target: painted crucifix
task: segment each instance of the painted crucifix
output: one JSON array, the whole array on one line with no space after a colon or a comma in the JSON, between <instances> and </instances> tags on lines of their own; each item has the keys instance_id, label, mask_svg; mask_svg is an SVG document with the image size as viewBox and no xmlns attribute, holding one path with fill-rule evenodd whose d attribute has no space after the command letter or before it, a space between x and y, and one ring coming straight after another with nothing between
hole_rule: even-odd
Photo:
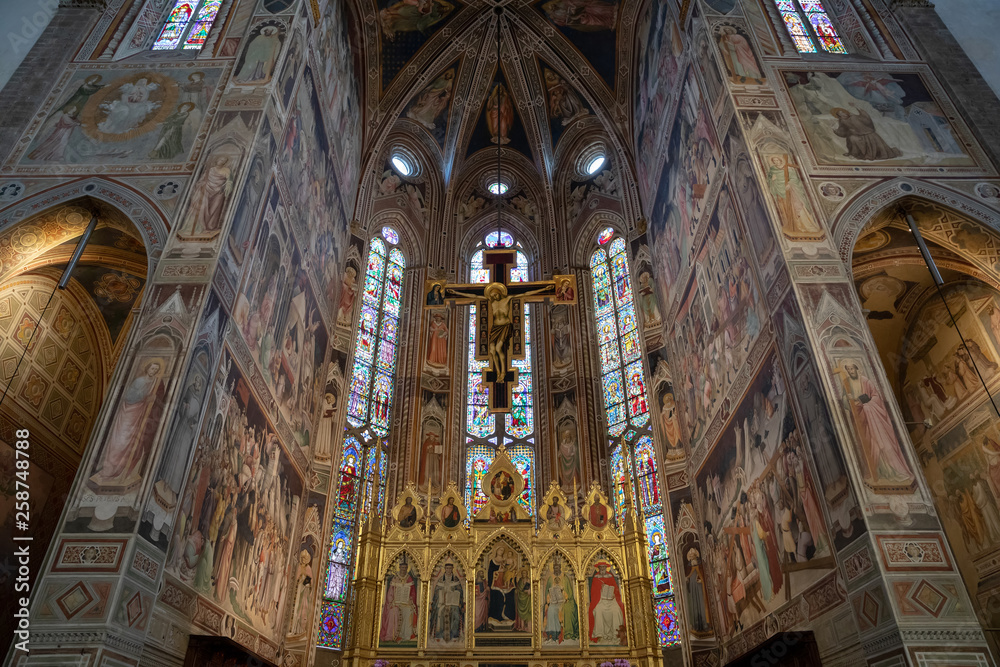
<instances>
[{"instance_id":1,"label":"painted crucifix","mask_svg":"<svg viewBox=\"0 0 1000 667\"><path fill-rule=\"evenodd\" d=\"M489 272L489 280L483 283L449 284L441 280L427 280L425 308L443 307L448 303L477 304L475 351L475 359L489 362L483 373L482 381L490 396L489 413L511 413L514 387L518 384L517 370L511 362L525 359L523 309L525 302L535 302L551 299L560 304L576 304L576 284L574 275L555 275L550 281L514 282L510 281L511 269L516 266L516 250L511 249L485 250L483 264Z\"/></svg>"}]
</instances>

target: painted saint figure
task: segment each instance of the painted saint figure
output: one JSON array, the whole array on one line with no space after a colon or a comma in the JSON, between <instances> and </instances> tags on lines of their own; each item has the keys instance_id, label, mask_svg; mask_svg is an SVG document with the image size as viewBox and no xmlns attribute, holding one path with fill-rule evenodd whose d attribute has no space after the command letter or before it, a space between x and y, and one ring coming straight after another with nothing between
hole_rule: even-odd
<instances>
[{"instance_id":1,"label":"painted saint figure","mask_svg":"<svg viewBox=\"0 0 1000 667\"><path fill-rule=\"evenodd\" d=\"M901 151L890 146L879 134L869 114L863 109L858 108L851 102L851 107L856 109L858 113L853 115L847 110L841 107L831 108L831 113L838 121L837 127L833 130L836 135L845 139L847 144L847 151L844 156L862 160L875 160L892 159L901 155Z\"/></svg>"},{"instance_id":2,"label":"painted saint figure","mask_svg":"<svg viewBox=\"0 0 1000 667\"><path fill-rule=\"evenodd\" d=\"M143 462L146 454L144 444L140 440L147 415L152 409L159 395L162 365L156 361L151 361L142 370L126 387L113 420L105 447L96 466L98 476L103 483L126 480L136 472Z\"/></svg>"},{"instance_id":3,"label":"painted saint figure","mask_svg":"<svg viewBox=\"0 0 1000 667\"><path fill-rule=\"evenodd\" d=\"M429 624L429 631L432 639L444 643L452 643L461 641L463 636L464 618L464 583L460 577L456 575L454 563L446 562L444 566L444 571L433 585L431 597Z\"/></svg>"},{"instance_id":4,"label":"painted saint figure","mask_svg":"<svg viewBox=\"0 0 1000 667\"><path fill-rule=\"evenodd\" d=\"M223 213L234 186L233 170L228 157L219 155L195 185L191 204L192 228L197 232L204 232L215 233L221 229Z\"/></svg>"},{"instance_id":5,"label":"painted saint figure","mask_svg":"<svg viewBox=\"0 0 1000 667\"><path fill-rule=\"evenodd\" d=\"M575 581L568 573L563 573L561 561L557 558L552 562L551 574L547 577L543 587L544 608L543 613L543 640L560 644L566 641L579 639L579 630L578 607L574 593Z\"/></svg>"},{"instance_id":6,"label":"painted saint figure","mask_svg":"<svg viewBox=\"0 0 1000 667\"><path fill-rule=\"evenodd\" d=\"M849 359L843 366L845 373L842 382L845 403L853 419L856 431L865 457L866 477L871 483L886 482L909 484L913 479L913 475L902 453L897 435L880 391L872 381L861 373L857 362Z\"/></svg>"},{"instance_id":7,"label":"painted saint figure","mask_svg":"<svg viewBox=\"0 0 1000 667\"><path fill-rule=\"evenodd\" d=\"M510 142L509 134L513 121L513 106L509 95L504 85L499 83L494 86L487 103L486 116L487 126L491 136L492 143L506 144Z\"/></svg>"},{"instance_id":8,"label":"painted saint figure","mask_svg":"<svg viewBox=\"0 0 1000 667\"><path fill-rule=\"evenodd\" d=\"M596 572L590 577L590 594L589 615L590 643L602 645L625 645L624 636L624 610L621 598L619 585L615 575L611 572L609 563L601 561L595 564Z\"/></svg>"},{"instance_id":9,"label":"painted saint figure","mask_svg":"<svg viewBox=\"0 0 1000 667\"><path fill-rule=\"evenodd\" d=\"M417 591L417 579L410 570L406 558L402 558L399 562L397 573L386 576L385 585L385 596L379 635L380 645L393 644L405 645L415 643L417 638L418 618Z\"/></svg>"},{"instance_id":10,"label":"painted saint figure","mask_svg":"<svg viewBox=\"0 0 1000 667\"><path fill-rule=\"evenodd\" d=\"M823 234L822 230L811 212L799 170L792 157L788 155L770 155L767 159L767 179L770 191L781 218L783 231L790 238L821 238Z\"/></svg>"},{"instance_id":11,"label":"painted saint figure","mask_svg":"<svg viewBox=\"0 0 1000 667\"><path fill-rule=\"evenodd\" d=\"M249 43L239 70L234 78L238 82L244 84L263 84L270 81L282 46L282 36L277 26L267 25L261 29L259 34L254 37Z\"/></svg>"}]
</instances>

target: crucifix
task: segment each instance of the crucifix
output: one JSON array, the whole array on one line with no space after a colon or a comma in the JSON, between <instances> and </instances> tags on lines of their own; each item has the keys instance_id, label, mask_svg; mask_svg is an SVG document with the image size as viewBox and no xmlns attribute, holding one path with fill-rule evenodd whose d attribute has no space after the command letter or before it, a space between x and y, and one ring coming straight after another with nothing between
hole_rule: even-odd
<instances>
[{"instance_id":1,"label":"crucifix","mask_svg":"<svg viewBox=\"0 0 1000 667\"><path fill-rule=\"evenodd\" d=\"M525 359L523 309L524 303L553 299L556 303L576 305L576 283L574 275L555 275L551 280L528 282L511 282L510 277L511 268L516 266L516 251L512 249L497 249L484 251L484 266L489 272L489 280L483 283L461 284L449 284L442 280L428 280L426 284L426 308L444 307L448 302L459 304L476 304L475 359L489 362L483 373L482 383L488 390L490 400L489 413L510 413L512 408L513 390L518 383L518 373L511 362Z\"/></svg>"}]
</instances>

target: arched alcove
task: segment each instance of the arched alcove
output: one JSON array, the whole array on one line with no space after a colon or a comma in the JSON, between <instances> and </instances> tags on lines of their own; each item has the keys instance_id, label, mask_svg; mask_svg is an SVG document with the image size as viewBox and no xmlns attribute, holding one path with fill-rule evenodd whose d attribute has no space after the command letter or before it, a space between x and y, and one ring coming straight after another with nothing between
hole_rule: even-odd
<instances>
[{"instance_id":1,"label":"arched alcove","mask_svg":"<svg viewBox=\"0 0 1000 667\"><path fill-rule=\"evenodd\" d=\"M27 431L30 490L29 510L33 540L33 577L55 533L63 508L90 439L146 289L148 259L143 237L127 216L104 202L83 198L61 203L2 230L0 240L6 250L0 262L0 466L12 481L18 467L14 447ZM99 220L74 268L65 289L56 288L92 218ZM13 484L0 498L13 523L15 490ZM14 558L13 542L3 548L4 558ZM2 539L11 540L10 531Z\"/></svg>"},{"instance_id":2,"label":"arched alcove","mask_svg":"<svg viewBox=\"0 0 1000 667\"><path fill-rule=\"evenodd\" d=\"M872 216L849 251L858 299L901 412L957 563L983 627L995 627L999 619L994 610L1000 587L981 572L1000 552L1000 418L988 395L1000 394L1000 264L997 259L1000 235L987 223L942 203L912 196L902 198ZM909 225L915 223L921 232L943 283L938 287L920 252Z\"/></svg>"}]
</instances>

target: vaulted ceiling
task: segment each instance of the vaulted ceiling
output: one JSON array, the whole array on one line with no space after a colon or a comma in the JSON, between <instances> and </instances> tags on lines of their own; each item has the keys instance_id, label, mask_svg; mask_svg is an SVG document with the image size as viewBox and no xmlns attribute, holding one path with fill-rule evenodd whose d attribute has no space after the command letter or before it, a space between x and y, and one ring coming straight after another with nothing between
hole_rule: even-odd
<instances>
[{"instance_id":1,"label":"vaulted ceiling","mask_svg":"<svg viewBox=\"0 0 1000 667\"><path fill-rule=\"evenodd\" d=\"M499 0L362 0L360 23L364 35L363 62L365 108L364 149L366 175L382 174L387 143L402 135L418 138L436 164L430 165L444 187L450 190L473 170L482 171L487 163L495 163L498 143L502 146L505 165L533 166L521 176L539 182L539 191L553 191L557 170L568 157L559 156L568 137L600 136L620 168L631 172L629 120L634 87L633 25L641 0ZM497 70L498 28L501 54L499 74Z\"/></svg>"}]
</instances>

